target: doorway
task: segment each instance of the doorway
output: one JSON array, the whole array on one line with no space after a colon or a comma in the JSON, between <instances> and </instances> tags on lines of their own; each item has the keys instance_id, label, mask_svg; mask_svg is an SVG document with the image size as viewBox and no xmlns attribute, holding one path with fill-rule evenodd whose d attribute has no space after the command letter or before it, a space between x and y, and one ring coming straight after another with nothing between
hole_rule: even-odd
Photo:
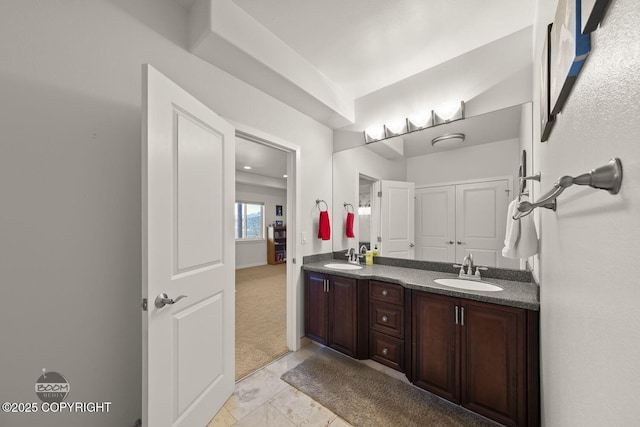
<instances>
[{"instance_id":1,"label":"doorway","mask_svg":"<svg viewBox=\"0 0 640 427\"><path fill-rule=\"evenodd\" d=\"M254 136L236 131L236 243L236 381L247 376L290 351L287 338L289 300L287 291L290 278L287 266L292 252L288 244L287 228L293 220L295 211L290 203L292 199L289 176L295 172L293 168L294 151Z\"/></svg>"},{"instance_id":2,"label":"doorway","mask_svg":"<svg viewBox=\"0 0 640 427\"><path fill-rule=\"evenodd\" d=\"M359 173L359 191L358 214L358 231L359 241L357 247L366 246L368 250L373 250L377 245L377 239L379 235L379 228L375 219L376 215L375 206L375 184L378 180L376 179Z\"/></svg>"}]
</instances>

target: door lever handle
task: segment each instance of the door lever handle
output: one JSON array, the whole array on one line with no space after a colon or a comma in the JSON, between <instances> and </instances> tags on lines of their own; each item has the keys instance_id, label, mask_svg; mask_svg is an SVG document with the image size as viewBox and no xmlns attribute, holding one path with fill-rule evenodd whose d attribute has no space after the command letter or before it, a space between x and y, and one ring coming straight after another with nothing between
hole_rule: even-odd
<instances>
[{"instance_id":1,"label":"door lever handle","mask_svg":"<svg viewBox=\"0 0 640 427\"><path fill-rule=\"evenodd\" d=\"M184 295L182 295L178 296L175 300L168 297L167 293L162 293L157 296L155 300L155 304L156 308L162 308L166 305L171 305L177 302L182 299L188 297Z\"/></svg>"}]
</instances>

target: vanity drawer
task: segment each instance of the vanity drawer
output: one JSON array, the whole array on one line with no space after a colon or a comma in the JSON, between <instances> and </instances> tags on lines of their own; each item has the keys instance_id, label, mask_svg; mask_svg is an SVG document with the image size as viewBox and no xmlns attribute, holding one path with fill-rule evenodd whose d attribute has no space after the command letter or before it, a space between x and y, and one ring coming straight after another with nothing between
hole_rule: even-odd
<instances>
[{"instance_id":1,"label":"vanity drawer","mask_svg":"<svg viewBox=\"0 0 640 427\"><path fill-rule=\"evenodd\" d=\"M401 372L405 372L404 365L404 340L399 339L383 334L374 331L370 331L370 352L369 357L373 360L397 370Z\"/></svg>"},{"instance_id":2,"label":"vanity drawer","mask_svg":"<svg viewBox=\"0 0 640 427\"><path fill-rule=\"evenodd\" d=\"M371 299L394 304L403 305L404 301L404 288L399 285L376 281L369 281L369 295Z\"/></svg>"},{"instance_id":3,"label":"vanity drawer","mask_svg":"<svg viewBox=\"0 0 640 427\"><path fill-rule=\"evenodd\" d=\"M404 338L404 307L377 301L370 301L369 311L370 321L370 329L397 337L398 338Z\"/></svg>"}]
</instances>

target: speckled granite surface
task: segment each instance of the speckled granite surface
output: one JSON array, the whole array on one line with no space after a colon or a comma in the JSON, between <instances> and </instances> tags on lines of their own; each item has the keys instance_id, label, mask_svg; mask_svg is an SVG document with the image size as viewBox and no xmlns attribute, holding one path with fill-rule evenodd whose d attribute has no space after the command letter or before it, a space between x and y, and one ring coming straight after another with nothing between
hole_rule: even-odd
<instances>
[{"instance_id":1,"label":"speckled granite surface","mask_svg":"<svg viewBox=\"0 0 640 427\"><path fill-rule=\"evenodd\" d=\"M538 287L535 283L491 278L482 281L500 286L504 290L495 292L463 290L440 285L435 283L435 279L444 278L456 278L458 274L444 272L379 264L375 264L370 266L362 265L362 269L354 270L341 270L324 267L329 262L337 262L346 263L346 261L340 261L333 259L325 259L303 264L302 269L305 270L359 279L376 280L400 284L406 288L420 290L450 296L539 311L539 292Z\"/></svg>"},{"instance_id":2,"label":"speckled granite surface","mask_svg":"<svg viewBox=\"0 0 640 427\"><path fill-rule=\"evenodd\" d=\"M435 271L450 273L457 273L458 269L454 268L452 263L416 260L382 257L375 257L376 264ZM532 276L530 271L499 268L489 268L489 271L482 271L482 276L488 278L501 279L513 281L528 282L532 282ZM319 261L326 259L327 254L310 256L308 262L305 256L303 263ZM346 260L346 251L341 251L337 252L333 252L333 258L342 261ZM314 259L311 257L321 257L323 258Z\"/></svg>"}]
</instances>

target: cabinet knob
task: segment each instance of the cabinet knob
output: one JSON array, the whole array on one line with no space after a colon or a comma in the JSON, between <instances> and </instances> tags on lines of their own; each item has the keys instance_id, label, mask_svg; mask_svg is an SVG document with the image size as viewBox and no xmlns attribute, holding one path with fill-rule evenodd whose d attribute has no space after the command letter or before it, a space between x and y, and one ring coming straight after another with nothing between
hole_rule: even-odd
<instances>
[{"instance_id":1,"label":"cabinet knob","mask_svg":"<svg viewBox=\"0 0 640 427\"><path fill-rule=\"evenodd\" d=\"M388 290L384 289L382 292L383 297L384 296L388 296L389 293Z\"/></svg>"},{"instance_id":2,"label":"cabinet knob","mask_svg":"<svg viewBox=\"0 0 640 427\"><path fill-rule=\"evenodd\" d=\"M385 315L384 315L381 320L385 323L388 322L388 317Z\"/></svg>"},{"instance_id":3,"label":"cabinet knob","mask_svg":"<svg viewBox=\"0 0 640 427\"><path fill-rule=\"evenodd\" d=\"M388 355L389 350L387 348L383 348L382 350L382 354L386 356L387 355Z\"/></svg>"}]
</instances>

